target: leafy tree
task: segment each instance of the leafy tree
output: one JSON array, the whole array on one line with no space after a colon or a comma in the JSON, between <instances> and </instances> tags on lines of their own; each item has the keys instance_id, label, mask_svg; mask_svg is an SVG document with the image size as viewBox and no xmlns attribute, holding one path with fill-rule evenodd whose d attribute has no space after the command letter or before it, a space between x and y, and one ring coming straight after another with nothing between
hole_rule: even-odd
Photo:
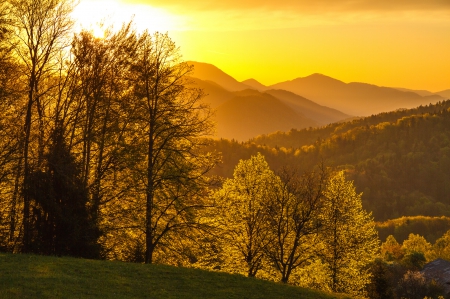
<instances>
[{"instance_id":1,"label":"leafy tree","mask_svg":"<svg viewBox=\"0 0 450 299\"><path fill-rule=\"evenodd\" d=\"M405 255L400 262L401 265L406 269L412 271L420 271L423 267L427 261L424 254L425 253L412 251L405 254Z\"/></svg>"},{"instance_id":2,"label":"leafy tree","mask_svg":"<svg viewBox=\"0 0 450 299\"><path fill-rule=\"evenodd\" d=\"M426 241L424 237L417 234L413 234L411 233L408 237L408 239L403 242L402 246L402 250L407 254L415 252L421 253L425 256L429 256L432 247L430 243Z\"/></svg>"},{"instance_id":3,"label":"leafy tree","mask_svg":"<svg viewBox=\"0 0 450 299\"><path fill-rule=\"evenodd\" d=\"M20 77L20 66L14 56L12 38L13 40L13 31L11 25L10 8L7 2L2 0L0 3L0 223L1 231L5 233L0 234L0 248L9 251L17 250L19 231L16 224L20 221L19 184L21 177L20 165L21 167L20 156L21 158L20 138L23 128L19 125L22 121L22 111L17 108L21 105L20 91L26 88L25 83Z\"/></svg>"},{"instance_id":4,"label":"leafy tree","mask_svg":"<svg viewBox=\"0 0 450 299\"><path fill-rule=\"evenodd\" d=\"M235 168L233 178L225 180L221 189L215 192L214 196L216 204L219 209L218 221L222 232L222 243L223 249L227 257L224 267L234 272L242 272L253 278L264 267L264 255L266 247L271 241L271 235L267 225L268 221L266 210L273 195L272 188L276 191L285 192L289 192L286 190L276 190L281 184L280 180L269 167L263 156L259 153L247 160L241 160Z\"/></svg>"},{"instance_id":5,"label":"leafy tree","mask_svg":"<svg viewBox=\"0 0 450 299\"><path fill-rule=\"evenodd\" d=\"M74 151L77 151L81 158L83 170L83 180L90 193L91 208L94 219L98 219L101 211L100 207L106 202L116 197L124 190L118 185L113 189L115 170L124 167L122 159L127 148L124 141L130 121L126 103L130 102L132 97L131 84L128 79L130 74L131 62L136 54L137 46L137 35L132 29L132 23L124 24L116 33L106 29L103 39L95 38L91 32L83 31L76 35L72 43L72 50L76 72L77 84L72 96L76 99L76 112L70 134L74 137L72 141L75 145Z\"/></svg>"},{"instance_id":6,"label":"leafy tree","mask_svg":"<svg viewBox=\"0 0 450 299\"><path fill-rule=\"evenodd\" d=\"M431 256L433 260L439 258L445 259L450 261L450 231L447 231L443 236L436 240L432 247L432 252Z\"/></svg>"},{"instance_id":7,"label":"leafy tree","mask_svg":"<svg viewBox=\"0 0 450 299\"><path fill-rule=\"evenodd\" d=\"M28 195L27 187L31 185L29 180L31 172L40 170L44 158L46 119L46 109L53 107L49 103L51 97L47 97L48 92L55 88L58 84L51 84L51 77L61 70L58 62L64 49L69 46L67 36L72 28L73 22L70 16L74 6L72 0L38 0L34 1L22 0L11 0L10 5L10 14L12 25L14 29L15 38L13 42L16 55L21 60L23 68L22 76L27 82L26 96L27 100L24 109L23 131L21 135L21 148L23 152L22 160L23 170L22 188L23 200L23 251L29 251L31 239L30 214L32 207L32 203Z\"/></svg>"},{"instance_id":8,"label":"leafy tree","mask_svg":"<svg viewBox=\"0 0 450 299\"><path fill-rule=\"evenodd\" d=\"M159 245L169 251L170 245L169 239L188 234L195 228L201 227L195 214L206 205L205 204L207 179L204 174L216 164L216 157L208 153L203 154L199 151L208 141L203 138L210 134L213 126L210 121L211 113L208 106L201 102L203 94L201 90L188 87L187 76L193 68L181 60L178 49L167 34L154 33L154 36L145 31L139 38L136 57L133 62L130 77L134 97L129 108L132 125L129 132L132 145L131 149L135 154L136 161L142 161L129 166L137 182L135 195L142 199L144 204L139 207L145 215L137 216L142 218L145 237L145 263L152 263L155 251Z\"/></svg>"},{"instance_id":9,"label":"leafy tree","mask_svg":"<svg viewBox=\"0 0 450 299\"><path fill-rule=\"evenodd\" d=\"M325 188L327 175L324 169L320 170L319 173L312 172L303 174L301 177L295 172L285 169L280 172L281 180L276 176L267 188L272 190L267 204L268 230L271 235L271 240L266 247L265 251L269 260L281 275L281 281L287 283L293 271L309 262L315 254L318 248L318 234L321 224L318 220L320 211L323 203L323 192Z\"/></svg>"},{"instance_id":10,"label":"leafy tree","mask_svg":"<svg viewBox=\"0 0 450 299\"><path fill-rule=\"evenodd\" d=\"M404 253L402 249L402 247L397 241L393 235L389 235L384 243L381 244L381 254L383 258L387 261L399 260L403 257Z\"/></svg>"},{"instance_id":11,"label":"leafy tree","mask_svg":"<svg viewBox=\"0 0 450 299\"><path fill-rule=\"evenodd\" d=\"M334 292L341 292L355 294L364 294L364 289L370 278L370 273L367 267L374 259L379 248L378 236L371 215L362 208L361 199L361 194L357 194L352 181L346 181L343 170L331 178L324 193L325 200L320 219L323 223L324 229L321 236L324 247L322 258L328 269L330 277L328 284L330 289Z\"/></svg>"},{"instance_id":12,"label":"leafy tree","mask_svg":"<svg viewBox=\"0 0 450 299\"><path fill-rule=\"evenodd\" d=\"M89 199L89 210L92 220L99 228L101 232L100 241L102 245L102 253L105 258L139 261L130 255L130 252L138 252L134 246L141 243L138 237L129 233L137 226L134 218L136 213L132 208L134 200L132 190L134 179L130 174L130 170L135 160L135 153L132 145L133 141L130 131L132 111L129 104L133 101L132 83L129 79L132 63L136 54L138 39L131 23L125 23L116 32L106 28L103 39L94 37L92 32L84 30L74 36L71 51L73 58L72 65L73 69L72 82L69 86L69 95L71 102L65 110L65 126L68 137L69 148L79 160L82 171L82 181L88 191Z\"/></svg>"}]
</instances>

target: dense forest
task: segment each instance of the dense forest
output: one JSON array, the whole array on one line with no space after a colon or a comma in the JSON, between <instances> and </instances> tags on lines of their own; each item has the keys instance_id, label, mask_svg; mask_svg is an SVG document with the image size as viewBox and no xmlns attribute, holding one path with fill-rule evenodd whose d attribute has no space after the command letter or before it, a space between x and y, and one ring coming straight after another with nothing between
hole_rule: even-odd
<instances>
[{"instance_id":1,"label":"dense forest","mask_svg":"<svg viewBox=\"0 0 450 299\"><path fill-rule=\"evenodd\" d=\"M450 178L450 100L431 105L423 106L414 109L394 111L348 122L331 124L321 128L313 128L283 132L260 136L246 143L224 140L215 140L213 148L223 153L223 163L212 173L227 177L231 175L232 167L239 160L260 151L275 170L287 164L306 170L321 162L336 169L345 169L350 179L354 180L358 192L363 192L363 206L372 213L377 221L381 221L406 216L422 215L433 216L450 215L450 186L447 182Z\"/></svg>"}]
</instances>

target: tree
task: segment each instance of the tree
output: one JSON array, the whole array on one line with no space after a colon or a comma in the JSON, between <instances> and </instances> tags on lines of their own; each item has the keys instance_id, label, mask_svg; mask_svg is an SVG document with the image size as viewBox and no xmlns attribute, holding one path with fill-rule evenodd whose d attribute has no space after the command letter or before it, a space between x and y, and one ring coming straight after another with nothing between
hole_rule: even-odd
<instances>
[{"instance_id":1,"label":"tree","mask_svg":"<svg viewBox=\"0 0 450 299\"><path fill-rule=\"evenodd\" d=\"M395 270L394 266L389 266L386 262L381 259L376 259L371 263L370 268L372 276L370 283L368 286L368 297L372 299L389 299L394 298L394 276L392 272Z\"/></svg>"},{"instance_id":2,"label":"tree","mask_svg":"<svg viewBox=\"0 0 450 299\"><path fill-rule=\"evenodd\" d=\"M450 231L447 231L443 236L436 240L432 247L432 258L433 260L439 258L445 259L446 260L450 260Z\"/></svg>"},{"instance_id":3,"label":"tree","mask_svg":"<svg viewBox=\"0 0 450 299\"><path fill-rule=\"evenodd\" d=\"M318 234L321 224L318 220L320 211L323 203L323 193L326 183L327 175L324 169L320 169L319 173L312 172L306 173L301 176L292 171L284 169L280 172L280 177L273 177L274 181L269 183L266 187L270 190L270 197L267 204L266 211L269 225L266 229L270 232L270 241L265 248L266 255L270 261L281 275L281 281L287 283L293 271L302 266L307 262L311 260L317 250L318 238Z\"/></svg>"},{"instance_id":4,"label":"tree","mask_svg":"<svg viewBox=\"0 0 450 299\"><path fill-rule=\"evenodd\" d=\"M387 261L391 261L395 260L398 261L403 257L404 253L402 249L402 246L398 243L393 235L390 235L386 238L386 242L382 243L381 246L381 253L383 258Z\"/></svg>"},{"instance_id":5,"label":"tree","mask_svg":"<svg viewBox=\"0 0 450 299\"><path fill-rule=\"evenodd\" d=\"M411 234L413 233L409 234L408 239L404 240L403 244L402 245L402 249L405 253L406 255L410 253L417 252L421 253L425 256L429 255L432 247L430 243L426 241L424 237L417 234Z\"/></svg>"},{"instance_id":6,"label":"tree","mask_svg":"<svg viewBox=\"0 0 450 299\"><path fill-rule=\"evenodd\" d=\"M266 210L272 196L271 187L275 189L282 185L279 179L270 168L262 155L259 153L247 160L240 160L234 170L233 178L225 180L221 189L215 192L214 196L216 204L219 208L218 219L219 225L222 231L222 249L226 255L227 259L222 267L231 271L244 273L250 277L256 276L259 270L263 269L263 261L266 247L271 240L267 224L268 220Z\"/></svg>"},{"instance_id":7,"label":"tree","mask_svg":"<svg viewBox=\"0 0 450 299\"><path fill-rule=\"evenodd\" d=\"M22 116L20 107L20 91L25 89L24 83L20 77L20 67L14 56L12 38L13 40L13 33L11 25L10 7L6 1L0 0L0 115L0 206L0 230L5 233L0 234L0 247L13 252L16 248L18 237L17 223L20 217L18 201L19 194L20 166L20 136L22 132L20 125Z\"/></svg>"},{"instance_id":8,"label":"tree","mask_svg":"<svg viewBox=\"0 0 450 299\"><path fill-rule=\"evenodd\" d=\"M137 182L135 195L143 197L144 204L141 208L145 211L143 216L145 241L145 263L152 263L157 246L170 248L168 239L183 235L200 226L195 214L205 205L207 179L204 174L211 169L217 161L214 155L201 153L200 149L209 142L202 137L209 136L213 127L210 120L211 113L208 106L201 102L203 94L201 90L188 87L187 76L193 68L181 60L178 49L167 34L154 33L154 36L145 31L139 38L136 57L132 65L132 70L130 79L133 84L134 98L129 109L132 123L129 142L133 145L136 159L131 168Z\"/></svg>"},{"instance_id":9,"label":"tree","mask_svg":"<svg viewBox=\"0 0 450 299\"><path fill-rule=\"evenodd\" d=\"M64 132L58 127L51 135L52 143L49 151L45 156L46 165L42 170L31 172L30 177L30 185L26 189L29 197L35 204L32 211L30 250L36 253L52 255L66 255L91 258L99 257L99 247L97 243L98 234L96 226L90 217L87 205L88 201L88 193L81 179L81 169L69 151L64 139Z\"/></svg>"},{"instance_id":10,"label":"tree","mask_svg":"<svg viewBox=\"0 0 450 299\"><path fill-rule=\"evenodd\" d=\"M362 207L361 198L361 194L356 194L352 181L346 181L343 170L330 179L324 193L326 199L324 203L320 218L324 227L321 236L324 248L323 252L321 253L322 259L326 265L330 274L329 287L334 292L341 292L354 294L356 295L364 293L365 284L369 283L370 273L367 267L375 258L379 246L378 236L370 213L367 213Z\"/></svg>"},{"instance_id":11,"label":"tree","mask_svg":"<svg viewBox=\"0 0 450 299\"><path fill-rule=\"evenodd\" d=\"M41 168L44 156L46 109L51 107L44 96L57 85L51 84L50 78L60 70L58 60L62 52L69 44L67 38L73 24L70 15L74 6L72 0L38 0L34 1L22 0L11 0L11 14L16 40L14 47L15 52L23 64L23 75L27 81L27 98L21 139L23 174L22 186L23 202L23 252L29 251L30 239L30 220L31 202L26 189L30 184L29 180L31 172ZM32 152L34 156L33 162L30 158ZM34 138L38 140L34 145ZM33 146L33 151L29 150Z\"/></svg>"},{"instance_id":12,"label":"tree","mask_svg":"<svg viewBox=\"0 0 450 299\"><path fill-rule=\"evenodd\" d=\"M129 160L134 160L133 140L130 136L131 112L129 108L134 98L130 72L136 54L138 39L131 22L122 25L117 31L106 29L103 38L96 38L93 33L84 30L74 36L71 49L73 70L72 81L69 88L70 104L64 119L69 149L79 160L82 171L81 178L89 196L89 212L93 222L99 227L101 234L102 253L105 258L135 260L124 256L126 249L132 247L127 232L130 227L136 228L133 218L134 211L130 213L130 202L133 202L133 194L130 195L134 182L130 172L132 165Z\"/></svg>"}]
</instances>

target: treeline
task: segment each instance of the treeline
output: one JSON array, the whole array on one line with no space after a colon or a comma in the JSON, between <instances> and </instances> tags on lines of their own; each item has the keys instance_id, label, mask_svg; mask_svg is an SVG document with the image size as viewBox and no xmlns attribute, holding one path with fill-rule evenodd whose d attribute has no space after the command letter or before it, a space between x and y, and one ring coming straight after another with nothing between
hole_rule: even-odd
<instances>
[{"instance_id":1,"label":"treeline","mask_svg":"<svg viewBox=\"0 0 450 299\"><path fill-rule=\"evenodd\" d=\"M130 22L115 30L105 28L104 38L96 38L91 31L72 32L74 22L70 17L75 2L68 0L12 0L0 2L0 231L0 248L5 251L115 259L146 262L171 261L182 255L183 245L176 245L176 240L187 240L193 228L201 226L195 213L206 205L207 181L204 175L216 162L216 155L198 153L211 129L209 108L200 102L203 91L188 87L186 78L193 68L181 60L177 47L166 34L137 33Z\"/></svg>"},{"instance_id":2,"label":"treeline","mask_svg":"<svg viewBox=\"0 0 450 299\"><path fill-rule=\"evenodd\" d=\"M377 115L347 123L333 124L320 129L293 130L287 133L279 133L260 137L246 143L222 140L215 141L215 147L223 153L223 164L215 172L221 175L230 176L233 163L240 157L245 157L254 152L261 151L275 170L284 165L296 165L306 170L321 161L332 167L348 170L349 178L353 179L358 192L364 192L363 201L364 207L372 212L377 221L381 221L406 216L424 215L429 216L450 216L450 185L446 183L450 180L450 110L450 101L444 101L437 104Z\"/></svg>"},{"instance_id":3,"label":"treeline","mask_svg":"<svg viewBox=\"0 0 450 299\"><path fill-rule=\"evenodd\" d=\"M405 216L395 219L393 219L382 222L376 222L375 225L381 240L385 240L391 234L398 242L402 242L407 239L410 234L417 234L423 236L428 242L433 243L450 229L450 217L443 216L439 217L415 216Z\"/></svg>"}]
</instances>

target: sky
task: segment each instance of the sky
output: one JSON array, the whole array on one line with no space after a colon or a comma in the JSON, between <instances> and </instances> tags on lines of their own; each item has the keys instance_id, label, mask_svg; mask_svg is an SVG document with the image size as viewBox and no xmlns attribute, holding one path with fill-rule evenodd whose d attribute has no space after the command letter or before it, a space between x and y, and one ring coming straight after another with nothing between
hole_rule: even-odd
<instances>
[{"instance_id":1,"label":"sky","mask_svg":"<svg viewBox=\"0 0 450 299\"><path fill-rule=\"evenodd\" d=\"M399 87L436 92L450 88L450 0L81 0L73 15L82 26L95 28L97 22L120 24L127 21L133 16L138 30L145 30L167 32L179 47L184 59L213 64L240 81L252 78L267 85L319 73L347 82L362 82L391 87Z\"/></svg>"}]
</instances>

